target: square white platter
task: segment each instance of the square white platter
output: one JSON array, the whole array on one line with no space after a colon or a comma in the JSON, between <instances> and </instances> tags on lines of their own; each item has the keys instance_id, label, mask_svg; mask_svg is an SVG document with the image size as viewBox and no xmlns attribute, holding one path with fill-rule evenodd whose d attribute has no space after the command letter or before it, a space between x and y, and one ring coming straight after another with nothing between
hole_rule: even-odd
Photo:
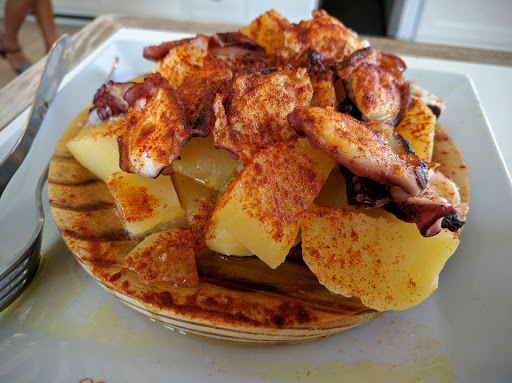
<instances>
[{"instance_id":1,"label":"square white platter","mask_svg":"<svg viewBox=\"0 0 512 383\"><path fill-rule=\"evenodd\" d=\"M471 193L470 212L458 250L448 262L440 277L439 289L422 304L404 312L390 312L371 322L350 331L309 343L266 346L243 345L216 341L171 330L129 309L104 290L82 270L60 237L46 202L47 219L44 230L42 266L38 275L25 295L0 317L0 382L139 382L143 381L278 382L354 382L365 381L394 382L504 382L512 380L512 358L509 351L512 335L509 324L512 316L512 253L510 243L512 232L512 187L471 79L456 72L453 62L406 57L406 78L417 82L444 100L448 106L440 120L458 146L466 162L470 178ZM57 140L77 113L90 103L95 92L106 79L115 56L120 58L119 68L114 77L114 81L125 81L151 71L153 64L142 58L142 47L188 36L182 34L121 28L67 75L27 159L0 202L0 262L5 262L21 245L35 223L34 189L39 175L51 156ZM26 111L0 133L0 156L4 155L16 136L26 117Z\"/></svg>"}]
</instances>

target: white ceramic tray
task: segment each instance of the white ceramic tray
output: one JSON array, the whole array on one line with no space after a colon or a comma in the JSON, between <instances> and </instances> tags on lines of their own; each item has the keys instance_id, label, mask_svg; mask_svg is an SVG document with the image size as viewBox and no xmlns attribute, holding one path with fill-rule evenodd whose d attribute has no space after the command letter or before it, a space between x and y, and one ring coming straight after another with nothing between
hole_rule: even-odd
<instances>
[{"instance_id":1,"label":"white ceramic tray","mask_svg":"<svg viewBox=\"0 0 512 383\"><path fill-rule=\"evenodd\" d=\"M47 220L44 231L42 267L35 281L22 299L0 316L0 382L158 382L162 381L259 382L353 382L368 381L391 382L504 382L512 380L511 358L509 350L512 339L509 323L512 315L512 262L509 240L512 223L512 188L470 78L454 72L455 64L436 60L405 58L409 67L406 78L416 81L445 100L448 107L440 119L459 147L468 166L471 188L471 208L460 247L447 264L440 277L439 290L419 306L404 312L390 312L362 327L320 340L302 344L255 346L226 343L172 331L129 309L104 290L82 270L61 239L46 202ZM50 110L34 147L22 168L0 202L0 262L5 262L21 245L35 219L33 193L39 174L50 157L58 138L76 114L90 102L95 91L106 78L115 56L120 56L120 66L113 80L124 81L152 70L152 63L143 60L141 53L145 45L180 38L184 35L143 30L124 29L118 31L70 73ZM25 119L24 113L0 134L0 155L4 154Z\"/></svg>"}]
</instances>

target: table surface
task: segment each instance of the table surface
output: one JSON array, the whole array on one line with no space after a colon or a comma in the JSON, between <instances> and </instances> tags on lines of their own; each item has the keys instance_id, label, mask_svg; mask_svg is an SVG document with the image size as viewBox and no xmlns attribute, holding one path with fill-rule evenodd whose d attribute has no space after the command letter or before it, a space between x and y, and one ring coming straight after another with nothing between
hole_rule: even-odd
<instances>
[{"instance_id":1,"label":"table surface","mask_svg":"<svg viewBox=\"0 0 512 383\"><path fill-rule=\"evenodd\" d=\"M512 84L512 53L508 52L419 43L369 36L360 37L369 40L372 46L382 51L415 58L424 57L442 60L448 62L461 64L461 73L471 76L475 74L481 77L479 82L473 78L483 106L510 177L512 170L512 130L508 129L508 105L512 99L506 91ZM122 28L130 28L197 33L210 33L237 30L236 26L223 24L201 23L117 15L103 15L91 22L72 37L75 45L75 57L72 66L76 65L116 31ZM28 70L0 90L0 104L5 106L0 114L0 131L30 106L45 60L42 59ZM499 69L497 74L493 69ZM497 100L501 105L495 105Z\"/></svg>"}]
</instances>

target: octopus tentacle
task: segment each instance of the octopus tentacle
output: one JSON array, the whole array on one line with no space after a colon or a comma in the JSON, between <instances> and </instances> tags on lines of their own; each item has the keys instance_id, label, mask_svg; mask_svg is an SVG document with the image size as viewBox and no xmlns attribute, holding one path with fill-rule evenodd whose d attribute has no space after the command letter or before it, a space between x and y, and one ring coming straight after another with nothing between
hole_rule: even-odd
<instances>
[{"instance_id":1,"label":"octopus tentacle","mask_svg":"<svg viewBox=\"0 0 512 383\"><path fill-rule=\"evenodd\" d=\"M359 208L372 209L380 207L390 202L391 202L391 196L388 185L378 183L366 177L361 177L357 176L348 169L342 166L341 171L346 180L346 194L349 205L353 205Z\"/></svg>"},{"instance_id":2,"label":"octopus tentacle","mask_svg":"<svg viewBox=\"0 0 512 383\"><path fill-rule=\"evenodd\" d=\"M410 86L403 81L402 73L406 68L405 63L396 56L380 52L373 48L369 47L357 51L337 66L336 71L344 86L347 97L352 100L362 114L362 119L366 121L376 120L396 125L405 114L410 103Z\"/></svg>"},{"instance_id":3,"label":"octopus tentacle","mask_svg":"<svg viewBox=\"0 0 512 383\"><path fill-rule=\"evenodd\" d=\"M128 90L134 86L135 82L118 83L111 80L107 84L103 84L97 91L93 99L93 106L89 111L88 119L85 126L93 125L97 125L107 118L118 114L125 113L132 104L127 100L124 97Z\"/></svg>"},{"instance_id":4,"label":"octopus tentacle","mask_svg":"<svg viewBox=\"0 0 512 383\"><path fill-rule=\"evenodd\" d=\"M347 96L343 101L339 103L338 108L337 108L340 113L348 114L356 119L361 120L362 116L361 112L359 110L355 104L348 97Z\"/></svg>"},{"instance_id":5,"label":"octopus tentacle","mask_svg":"<svg viewBox=\"0 0 512 383\"><path fill-rule=\"evenodd\" d=\"M426 184L425 173L428 168L424 162L412 153L406 153L393 134L389 134L392 126L374 121L370 122L360 121L346 114L339 113L329 108L319 108L315 107L303 108L297 107L288 117L288 121L298 134L306 137L311 146L325 153L358 176L367 177L377 182L391 186L397 186L409 194L414 195L419 194L424 188Z\"/></svg>"},{"instance_id":6,"label":"octopus tentacle","mask_svg":"<svg viewBox=\"0 0 512 383\"><path fill-rule=\"evenodd\" d=\"M400 219L406 222L410 222L416 224L422 236L429 237L438 234L442 229L442 224L444 217L456 215L456 211L453 206L441 203L418 202L405 203L392 203L385 205L386 209Z\"/></svg>"},{"instance_id":7,"label":"octopus tentacle","mask_svg":"<svg viewBox=\"0 0 512 383\"><path fill-rule=\"evenodd\" d=\"M193 41L195 37L189 38L173 41L165 42L159 45L148 46L143 49L143 57L148 60L155 62L162 59L173 49L181 45L189 43Z\"/></svg>"},{"instance_id":8,"label":"octopus tentacle","mask_svg":"<svg viewBox=\"0 0 512 383\"><path fill-rule=\"evenodd\" d=\"M444 228L453 231L459 230L464 224L464 220L460 217L458 208L461 203L458 187L453 182L453 181L435 169L429 171L428 183L426 188L419 194L415 196L411 196L396 188L391 188L392 202L386 205L385 208L399 219L416 224L420 232L424 236L432 236L437 234Z\"/></svg>"},{"instance_id":9,"label":"octopus tentacle","mask_svg":"<svg viewBox=\"0 0 512 383\"><path fill-rule=\"evenodd\" d=\"M441 224L441 227L449 230L453 232L455 232L462 228L462 227L465 223L465 221L460 218L456 213L455 215L451 215L443 217Z\"/></svg>"}]
</instances>

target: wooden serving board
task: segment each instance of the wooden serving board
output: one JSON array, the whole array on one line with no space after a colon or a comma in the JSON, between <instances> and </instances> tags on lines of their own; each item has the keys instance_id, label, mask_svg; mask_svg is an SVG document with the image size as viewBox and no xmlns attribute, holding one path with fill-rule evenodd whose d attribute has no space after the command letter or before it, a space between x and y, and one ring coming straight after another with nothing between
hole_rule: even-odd
<instances>
[{"instance_id":1,"label":"wooden serving board","mask_svg":"<svg viewBox=\"0 0 512 383\"><path fill-rule=\"evenodd\" d=\"M121 266L121 261L139 242L128 237L116 212L113 200L105 184L75 160L65 144L78 133L79 127L71 125L60 139L51 162L48 189L52 213L65 241L83 267L105 288L120 300L141 313L158 320L174 328L193 333L243 342L266 342L301 341L318 338L350 328L376 317L381 313L365 308L357 298L346 298L332 294L318 282L316 278L302 261L299 250L297 256L290 255L287 261L274 271L256 257L227 257L214 253L198 256L196 260L200 279L199 285L194 287L176 287L165 284L147 284L140 282L135 273Z\"/></svg>"},{"instance_id":2,"label":"wooden serving board","mask_svg":"<svg viewBox=\"0 0 512 383\"><path fill-rule=\"evenodd\" d=\"M322 337L354 327L377 317L382 313L367 308L356 298L347 298L333 294L321 285L302 260L299 249L292 250L286 261L274 271L255 257L242 258L228 257L213 253L196 257L200 284L194 287L175 287L168 284L147 284L140 282L135 273L121 266L122 259L140 242L128 237L116 212L113 199L104 183L76 161L65 144L78 133L79 127L72 124L60 139L51 162L48 189L51 208L58 227L65 241L85 270L117 298L132 308L173 328L189 332L233 341L271 343L276 342L298 342ZM464 201L468 196L467 173L459 167L464 165L458 153L454 161L454 144L439 126L442 150L436 151L436 160L457 169L451 174L460 183Z\"/></svg>"}]
</instances>

